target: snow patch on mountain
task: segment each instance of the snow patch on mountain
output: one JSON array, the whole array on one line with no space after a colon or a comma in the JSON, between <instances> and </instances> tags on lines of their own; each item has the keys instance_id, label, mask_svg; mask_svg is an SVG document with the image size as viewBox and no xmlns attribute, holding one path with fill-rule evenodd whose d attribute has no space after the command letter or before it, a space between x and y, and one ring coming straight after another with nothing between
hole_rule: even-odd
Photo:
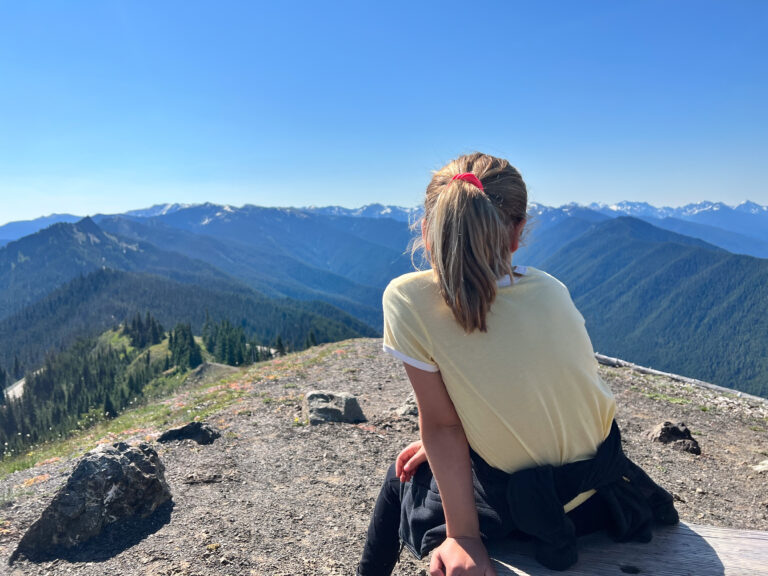
<instances>
[{"instance_id":1,"label":"snow patch on mountain","mask_svg":"<svg viewBox=\"0 0 768 576\"><path fill-rule=\"evenodd\" d=\"M371 218L388 218L405 222L411 222L420 216L422 209L421 207L409 208L375 203L356 208L347 208L339 206L310 206L299 209L314 214L330 216L358 217Z\"/></svg>"},{"instance_id":2,"label":"snow patch on mountain","mask_svg":"<svg viewBox=\"0 0 768 576\"><path fill-rule=\"evenodd\" d=\"M128 211L122 215L144 218L150 218L170 214L180 210L196 206L195 204L168 203L164 204L157 204L147 208Z\"/></svg>"},{"instance_id":3,"label":"snow patch on mountain","mask_svg":"<svg viewBox=\"0 0 768 576\"><path fill-rule=\"evenodd\" d=\"M645 202L637 202L623 201L615 204L593 203L587 205L588 208L611 216L624 215L642 218L675 218L684 219L693 218L701 214L734 211L751 214L768 214L768 206L762 206L750 201L745 201L738 205L733 207L721 202L704 201L690 204L680 207L657 207Z\"/></svg>"}]
</instances>

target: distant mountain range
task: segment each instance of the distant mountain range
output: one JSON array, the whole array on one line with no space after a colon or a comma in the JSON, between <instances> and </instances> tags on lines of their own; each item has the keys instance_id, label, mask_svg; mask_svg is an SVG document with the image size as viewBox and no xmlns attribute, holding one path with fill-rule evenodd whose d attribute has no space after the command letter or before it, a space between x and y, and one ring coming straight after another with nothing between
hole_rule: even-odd
<instances>
[{"instance_id":1,"label":"distant mountain range","mask_svg":"<svg viewBox=\"0 0 768 576\"><path fill-rule=\"evenodd\" d=\"M163 322L177 321L185 307L192 322L200 322L205 310L246 325L251 333L265 339L287 332L296 343L310 330L326 339L376 334L381 328L380 296L389 279L413 269L407 247L413 235L407 224L419 220L420 210L378 205L352 209L337 207L280 208L207 204L165 204L112 216L99 215L74 222L71 215L52 216L42 220L0 226L0 236L10 240L0 251L0 364L7 365L16 354L32 365L51 346L60 346L75 335L122 320L124 315L148 309ZM647 204L625 202L615 205L568 205L555 208L532 203L525 245L515 254L515 262L537 266L564 280L583 314L597 351L768 397L768 208L747 202L735 207L706 202L679 208L656 208Z\"/></svg>"},{"instance_id":2,"label":"distant mountain range","mask_svg":"<svg viewBox=\"0 0 768 576\"><path fill-rule=\"evenodd\" d=\"M56 223L71 223L76 222L83 217L70 214L53 214L31 220L10 222L0 226L0 246L12 241L34 233Z\"/></svg>"},{"instance_id":3,"label":"distant mountain range","mask_svg":"<svg viewBox=\"0 0 768 576\"><path fill-rule=\"evenodd\" d=\"M650 217L655 218L669 218L667 217L686 219L703 217L708 214L735 212L745 214L768 214L768 206L762 206L750 201L745 201L735 206L730 206L720 202L713 202L705 201L697 203L692 203L679 208L661 207L656 207L644 202L634 202L624 201L619 203L610 205L598 203L589 204L588 207L596 211L607 213L619 213L640 218Z\"/></svg>"},{"instance_id":4,"label":"distant mountain range","mask_svg":"<svg viewBox=\"0 0 768 576\"><path fill-rule=\"evenodd\" d=\"M722 203L702 202L678 208L658 208L642 202L622 202L614 205L594 204L583 206L573 204L552 208L537 204L531 204L528 211L534 216L533 221L542 218L547 222L569 217L574 217L595 222L603 219L630 216L638 218L650 223L657 227L700 239L734 253L756 256L762 258L768 258L768 207L749 202L745 202L735 207L731 207Z\"/></svg>"},{"instance_id":5,"label":"distant mountain range","mask_svg":"<svg viewBox=\"0 0 768 576\"><path fill-rule=\"evenodd\" d=\"M658 227L702 239L732 252L768 258L768 208L747 200L734 207L718 202L705 201L680 207L656 207L644 202L625 201L615 204L594 203L587 205L569 204L554 208L531 202L528 212L535 216L556 214L558 218L573 216L594 220L601 216L608 218L631 216L647 221ZM187 217L198 213L204 215L197 225L202 226L217 220L227 221L232 215L255 209L300 212L321 216L392 220L404 223L413 223L421 217L421 207L407 208L389 205L372 204L357 208L347 208L338 206L293 208L260 208L248 205L239 208L226 205L206 204L175 204L158 204L148 208L130 211L113 216L145 220L166 217L182 211ZM59 222L75 222L81 218L70 214L55 214L33 220L8 223L0 227L0 246ZM96 215L93 220L100 221L105 215Z\"/></svg>"},{"instance_id":6,"label":"distant mountain range","mask_svg":"<svg viewBox=\"0 0 768 576\"><path fill-rule=\"evenodd\" d=\"M413 208L406 208L388 205L384 205L376 203L367 205L356 209L351 209L337 206L323 207L314 207L314 206L302 208L302 210L320 215L358 217L378 219L383 218L391 219L402 222L410 223L419 217L422 211L421 207Z\"/></svg>"}]
</instances>

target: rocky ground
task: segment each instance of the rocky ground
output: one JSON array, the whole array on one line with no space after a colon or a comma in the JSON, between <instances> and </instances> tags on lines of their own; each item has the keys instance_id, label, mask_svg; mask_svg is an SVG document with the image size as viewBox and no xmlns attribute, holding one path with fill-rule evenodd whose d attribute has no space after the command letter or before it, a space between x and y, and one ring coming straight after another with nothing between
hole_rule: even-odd
<instances>
[{"instance_id":1,"label":"rocky ground","mask_svg":"<svg viewBox=\"0 0 768 576\"><path fill-rule=\"evenodd\" d=\"M215 372L194 384L222 391L239 390L237 400L208 419L222 431L222 438L205 447L188 440L155 446L165 466L174 501L146 522L123 525L65 558L37 563L22 559L9 567L6 563L21 537L71 471L75 461L46 462L0 480L0 574L71 575L284 575L353 574L382 475L401 447L417 437L416 417L396 415L410 388L401 365L380 351L380 340L355 340L318 347L234 374L219 382ZM764 402L680 383L661 376L641 374L629 368L600 368L616 395L626 452L674 496L683 521L729 527L768 530L768 475L752 468L768 458L768 405ZM355 393L369 421L364 424L304 425L301 413L301 394L316 388ZM645 432L664 421L685 422L702 447L700 457L646 439ZM427 566L403 553L396 575L419 574ZM162 429L127 433L130 441L153 440ZM184 402L185 390L166 402Z\"/></svg>"}]
</instances>

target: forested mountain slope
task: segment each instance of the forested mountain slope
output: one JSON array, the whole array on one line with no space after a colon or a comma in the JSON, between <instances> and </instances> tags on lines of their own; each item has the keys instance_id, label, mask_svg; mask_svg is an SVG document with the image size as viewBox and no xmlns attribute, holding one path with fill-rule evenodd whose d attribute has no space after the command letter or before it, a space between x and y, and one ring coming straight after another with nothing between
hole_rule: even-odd
<instances>
[{"instance_id":1,"label":"forested mountain slope","mask_svg":"<svg viewBox=\"0 0 768 576\"><path fill-rule=\"evenodd\" d=\"M543 262L540 267L564 281L584 316L596 350L602 353L756 394L768 396L768 267L768 260L731 254L700 241L659 229L634 218L617 218L596 225Z\"/></svg>"},{"instance_id":2,"label":"forested mountain slope","mask_svg":"<svg viewBox=\"0 0 768 576\"><path fill-rule=\"evenodd\" d=\"M111 270L98 270L86 276L79 277L58 289L40 301L11 316L0 321L0 366L10 367L17 355L24 366L34 368L40 364L48 351L60 349L70 344L77 338L92 337L118 324L136 313L148 311L165 326L171 327L180 322L190 323L198 335L207 314L216 321L226 319L243 327L248 335L268 345L279 335L289 349L302 348L308 333L312 332L318 343L360 336L375 336L376 331L364 323L329 305L319 302L301 302L269 299L254 293L237 294L206 287L180 283L157 276Z\"/></svg>"},{"instance_id":3,"label":"forested mountain slope","mask_svg":"<svg viewBox=\"0 0 768 576\"><path fill-rule=\"evenodd\" d=\"M658 227L688 236L700 239L725 249L731 253L749 255L761 258L768 258L768 241L760 239L710 225L687 221L676 218L645 218L644 220Z\"/></svg>"},{"instance_id":4,"label":"forested mountain slope","mask_svg":"<svg viewBox=\"0 0 768 576\"><path fill-rule=\"evenodd\" d=\"M134 241L145 241L191 258L201 260L240 280L260 293L272 297L286 297L303 300L322 300L350 313L374 327L381 327L381 289L356 283L342 276L314 266L309 265L296 258L260 245L249 245L233 239L220 239L169 226L156 219L142 220L120 217L101 217L96 219L100 227L106 231Z\"/></svg>"},{"instance_id":5,"label":"forested mountain slope","mask_svg":"<svg viewBox=\"0 0 768 576\"><path fill-rule=\"evenodd\" d=\"M104 268L146 272L164 276L183 283L194 284L240 292L249 292L248 288L217 269L201 261L162 250L148 243L127 241L105 233L88 217L74 224L60 223L11 243L0 249L0 319L5 317L40 299L56 288L80 275Z\"/></svg>"},{"instance_id":6,"label":"forested mountain slope","mask_svg":"<svg viewBox=\"0 0 768 576\"><path fill-rule=\"evenodd\" d=\"M410 257L404 253L410 236L406 223L389 220L374 221L370 219L360 220L348 217L337 217L333 219L291 208L265 208L247 205L238 209L208 204L183 209L155 218L166 225L258 248L289 256L308 264L342 276L358 283L383 289L390 279L411 269Z\"/></svg>"}]
</instances>

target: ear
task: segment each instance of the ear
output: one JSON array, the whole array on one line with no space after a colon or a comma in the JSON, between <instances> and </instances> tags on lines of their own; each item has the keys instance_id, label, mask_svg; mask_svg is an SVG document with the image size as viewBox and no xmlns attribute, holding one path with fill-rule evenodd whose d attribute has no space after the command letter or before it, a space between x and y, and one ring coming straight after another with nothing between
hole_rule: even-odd
<instances>
[{"instance_id":1,"label":"ear","mask_svg":"<svg viewBox=\"0 0 768 576\"><path fill-rule=\"evenodd\" d=\"M520 239L525 226L528 221L524 219L519 222L509 229L510 243L510 253L513 253L518 250L520 243Z\"/></svg>"},{"instance_id":2,"label":"ear","mask_svg":"<svg viewBox=\"0 0 768 576\"><path fill-rule=\"evenodd\" d=\"M424 217L421 221L421 234L423 242L427 252L431 251L430 250L430 246L427 239L427 233L426 220Z\"/></svg>"}]
</instances>

